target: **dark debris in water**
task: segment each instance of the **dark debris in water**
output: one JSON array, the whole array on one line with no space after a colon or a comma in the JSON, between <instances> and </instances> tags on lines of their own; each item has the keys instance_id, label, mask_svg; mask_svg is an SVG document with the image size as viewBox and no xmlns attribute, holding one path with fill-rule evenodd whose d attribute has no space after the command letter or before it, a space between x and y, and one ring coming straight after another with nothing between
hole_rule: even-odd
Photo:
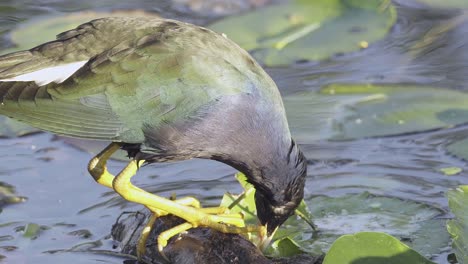
<instances>
[{"instance_id":1,"label":"dark debris in water","mask_svg":"<svg viewBox=\"0 0 468 264\"><path fill-rule=\"evenodd\" d=\"M18 196L15 194L15 190L13 186L3 182L0 182L0 209L8 205L25 202L27 198L22 196Z\"/></svg>"},{"instance_id":2,"label":"dark debris in water","mask_svg":"<svg viewBox=\"0 0 468 264\"><path fill-rule=\"evenodd\" d=\"M194 228L169 240L168 244L164 249L164 253L172 263L196 264L200 263L235 263L280 264L314 263L318 264L322 262L322 257L315 257L304 254L286 258L271 259L264 256L258 248L241 235L233 234L226 234L207 228ZM121 251L121 253L136 256L136 245L141 231L150 215L148 211L143 212L129 213L122 214L121 217L127 215L127 218L117 221L112 228L112 237L119 243L118 247ZM184 222L183 220L174 216L166 216L158 219L155 223L147 241L146 250L143 260L147 263L167 263L157 250L157 238L160 233Z\"/></svg>"},{"instance_id":3,"label":"dark debris in water","mask_svg":"<svg viewBox=\"0 0 468 264\"><path fill-rule=\"evenodd\" d=\"M68 233L68 235L80 237L82 238L87 239L91 237L92 237L92 233L89 230L85 229L82 229L74 231Z\"/></svg>"}]
</instances>

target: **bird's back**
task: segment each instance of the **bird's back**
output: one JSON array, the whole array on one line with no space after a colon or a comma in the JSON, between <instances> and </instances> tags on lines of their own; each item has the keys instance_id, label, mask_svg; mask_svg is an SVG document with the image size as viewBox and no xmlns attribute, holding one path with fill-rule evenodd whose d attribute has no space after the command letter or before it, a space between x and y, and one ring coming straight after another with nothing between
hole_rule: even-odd
<instances>
[{"instance_id":1,"label":"bird's back","mask_svg":"<svg viewBox=\"0 0 468 264\"><path fill-rule=\"evenodd\" d=\"M277 111L281 122L285 122L284 111L279 93L273 81L249 55L226 37L204 28L172 20L136 18L108 18L95 20L80 26L76 29L60 34L56 40L29 50L0 56L0 113L20 120L42 129L56 133L75 137L119 141L130 143L143 143L149 139L145 131L152 130L152 136L158 137L158 128L199 119L208 109L217 111L209 106L220 101L242 107L242 103L238 99L228 100L246 94L251 95L270 111ZM58 72L69 76L54 76Z\"/></svg>"}]
</instances>

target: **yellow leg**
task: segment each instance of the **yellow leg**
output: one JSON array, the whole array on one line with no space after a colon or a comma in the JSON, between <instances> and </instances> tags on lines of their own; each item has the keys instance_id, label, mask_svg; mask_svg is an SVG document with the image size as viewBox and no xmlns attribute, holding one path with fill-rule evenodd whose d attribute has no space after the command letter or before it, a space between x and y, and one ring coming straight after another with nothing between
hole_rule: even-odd
<instances>
[{"instance_id":1,"label":"yellow leg","mask_svg":"<svg viewBox=\"0 0 468 264\"><path fill-rule=\"evenodd\" d=\"M120 145L117 143L111 143L102 151L98 154L89 162L88 166L88 170L91 175L95 180L97 182L107 187L112 188L112 183L115 176L108 172L106 164L108 159L112 156L113 153L120 149Z\"/></svg>"},{"instance_id":2,"label":"yellow leg","mask_svg":"<svg viewBox=\"0 0 468 264\"><path fill-rule=\"evenodd\" d=\"M164 247L167 245L169 239L174 236L187 230L193 227L190 223L184 223L182 224L177 226L163 232L159 235L158 240L158 249L161 254L167 259L163 252Z\"/></svg>"},{"instance_id":3,"label":"yellow leg","mask_svg":"<svg viewBox=\"0 0 468 264\"><path fill-rule=\"evenodd\" d=\"M224 207L200 208L200 202L196 199L192 197L187 197L173 201L148 193L141 189L131 184L130 179L145 161L131 161L116 177L108 172L106 165L107 161L120 147L120 143L112 143L97 155L89 162L88 169L90 173L97 182L107 187L112 188L121 195L124 199L145 205L153 214L146 225L142 233L138 242L137 251L138 257L143 256L146 246L146 242L152 226L158 217L169 214L173 214L184 219L188 222L162 233L158 240L158 248L162 249L171 237L190 228L200 226L207 226L222 232L229 233L242 233L259 232L258 226L245 226L242 214L229 214L229 209Z\"/></svg>"},{"instance_id":4,"label":"yellow leg","mask_svg":"<svg viewBox=\"0 0 468 264\"><path fill-rule=\"evenodd\" d=\"M146 243L151 231L152 227L157 219L162 215L156 214L158 213L153 212L150 218L143 229L138 240L137 249L137 256L140 261L142 255L143 257L146 251Z\"/></svg>"},{"instance_id":5,"label":"yellow leg","mask_svg":"<svg viewBox=\"0 0 468 264\"><path fill-rule=\"evenodd\" d=\"M120 149L120 145L117 143L111 143L102 151L98 154L89 162L88 166L88 170L96 182L110 188L113 188L112 183L115 177L113 174L109 173L106 165L108 160L116 151ZM163 211L153 208L147 208L152 212L151 216L140 235L137 246L137 255L139 259L144 255L146 247L146 242L150 233L152 227L157 218L163 215L167 215L167 213ZM195 203L194 200L190 202ZM199 207L199 201L198 204Z\"/></svg>"},{"instance_id":6,"label":"yellow leg","mask_svg":"<svg viewBox=\"0 0 468 264\"><path fill-rule=\"evenodd\" d=\"M110 173L107 169L107 161L116 151L120 149L120 143L114 143L109 144L105 149L98 154L89 162L88 166L88 170L91 175L95 180L96 182L109 188L113 188L112 184L115 177L114 175ZM161 215L165 215L161 211L156 209L148 208L150 210ZM196 203L193 200L192 203ZM198 207L200 203L198 201ZM192 199L196 201L193 197Z\"/></svg>"},{"instance_id":7,"label":"yellow leg","mask_svg":"<svg viewBox=\"0 0 468 264\"><path fill-rule=\"evenodd\" d=\"M189 223L183 227L190 225L190 227L206 226L225 233L242 233L259 232L259 226L246 226L242 218L239 214L231 215L213 215L209 212L225 212L225 208L207 208L208 212L167 199L149 193L133 185L130 180L135 174L139 166L138 162L133 160L114 178L113 185L114 190L121 195L124 199L144 205L150 208L155 208L184 219ZM178 233L176 228L175 230L169 229L165 239Z\"/></svg>"},{"instance_id":8,"label":"yellow leg","mask_svg":"<svg viewBox=\"0 0 468 264\"><path fill-rule=\"evenodd\" d=\"M138 240L137 247L137 255L139 259L145 254L147 241L150 234L152 228L155 222L159 217L164 216L170 214L166 212L161 210L148 207L152 213L151 217L146 224ZM206 213L213 214L222 214L226 213L227 208L223 207L200 208L200 202L196 199L192 197L185 197L174 201L187 206L191 206L199 209ZM239 219L242 219L242 215L238 214ZM167 241L170 237L164 241L167 246ZM158 238L160 242L162 233ZM162 255L166 258L162 251L160 251ZM238 215L230 215L234 217ZM157 245L160 245L159 241ZM164 235L167 236L168 234Z\"/></svg>"},{"instance_id":9,"label":"yellow leg","mask_svg":"<svg viewBox=\"0 0 468 264\"><path fill-rule=\"evenodd\" d=\"M200 202L199 202L196 198L188 196L190 197L185 197L178 199L170 199L178 203L186 206L190 206L196 208L198 208L205 213L209 214L213 214L220 215L224 214L233 216L233 214L229 214L229 208L225 207L211 207L201 208ZM243 216L239 214L239 218Z\"/></svg>"}]
</instances>

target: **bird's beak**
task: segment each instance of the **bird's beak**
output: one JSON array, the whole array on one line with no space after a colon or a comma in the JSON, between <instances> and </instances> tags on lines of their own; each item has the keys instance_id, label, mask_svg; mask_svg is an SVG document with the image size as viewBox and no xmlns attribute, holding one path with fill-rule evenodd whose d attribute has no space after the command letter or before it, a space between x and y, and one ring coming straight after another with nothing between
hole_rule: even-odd
<instances>
[{"instance_id":1,"label":"bird's beak","mask_svg":"<svg viewBox=\"0 0 468 264\"><path fill-rule=\"evenodd\" d=\"M260 230L259 234L260 240L258 245L259 249L263 252L267 249L278 227L270 234L268 234L267 230L267 225L263 226L260 226Z\"/></svg>"}]
</instances>

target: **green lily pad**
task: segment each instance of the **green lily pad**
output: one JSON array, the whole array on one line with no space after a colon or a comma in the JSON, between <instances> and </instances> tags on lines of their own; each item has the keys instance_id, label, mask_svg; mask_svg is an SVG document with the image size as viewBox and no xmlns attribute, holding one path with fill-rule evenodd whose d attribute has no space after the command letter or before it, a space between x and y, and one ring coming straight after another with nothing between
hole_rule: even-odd
<instances>
[{"instance_id":1,"label":"green lily pad","mask_svg":"<svg viewBox=\"0 0 468 264\"><path fill-rule=\"evenodd\" d=\"M29 223L25 226L24 230L23 237L33 239L37 238L41 230L41 226L35 223Z\"/></svg>"},{"instance_id":2,"label":"green lily pad","mask_svg":"<svg viewBox=\"0 0 468 264\"><path fill-rule=\"evenodd\" d=\"M465 185L453 190L448 191L449 206L453 214L455 215L455 219L448 221L447 226L448 231L451 235L453 239L452 246L454 248L457 259L459 264L468 263L468 185Z\"/></svg>"},{"instance_id":3,"label":"green lily pad","mask_svg":"<svg viewBox=\"0 0 468 264\"><path fill-rule=\"evenodd\" d=\"M426 259L418 253L399 241L399 240L387 234L378 232L362 232L352 235L345 235L336 240L325 257L323 264L334 264L338 263L343 264L399 264L403 263L420 264L434 264L434 263Z\"/></svg>"},{"instance_id":4,"label":"green lily pad","mask_svg":"<svg viewBox=\"0 0 468 264\"><path fill-rule=\"evenodd\" d=\"M282 65L288 65L292 62L302 60L320 60L325 59L335 54L355 51L367 47L368 43L376 41L384 37L396 19L396 10L389 0L368 0L364 1L346 0L323 0L319 1L297 0L284 4L271 6L243 15L232 17L228 17L209 26L213 30L224 33L244 48L250 51L259 60L269 66Z\"/></svg>"},{"instance_id":5,"label":"green lily pad","mask_svg":"<svg viewBox=\"0 0 468 264\"><path fill-rule=\"evenodd\" d=\"M366 231L381 232L387 233L400 239L407 245L425 256L440 254L450 241L450 237L445 228L444 220L438 218L445 212L439 209L426 204L389 197L377 196L366 192L359 194L352 194L339 197L330 197L320 196L307 201L312 204L311 211L314 216L314 221L320 232L318 237L308 238L303 234L291 237L309 252L318 255L322 252L326 252L337 238L343 235ZM306 230L305 225L301 230Z\"/></svg>"},{"instance_id":6,"label":"green lily pad","mask_svg":"<svg viewBox=\"0 0 468 264\"><path fill-rule=\"evenodd\" d=\"M274 253L270 253L270 255L280 257L287 257L296 255L304 253L306 253L297 242L288 237L283 237L285 238L279 239L277 240L272 243L271 248L272 248Z\"/></svg>"},{"instance_id":7,"label":"green lily pad","mask_svg":"<svg viewBox=\"0 0 468 264\"><path fill-rule=\"evenodd\" d=\"M451 176L456 175L462 172L463 170L462 168L456 167L447 167L443 168L438 169L447 176Z\"/></svg>"},{"instance_id":8,"label":"green lily pad","mask_svg":"<svg viewBox=\"0 0 468 264\"><path fill-rule=\"evenodd\" d=\"M322 139L351 139L380 136L394 135L450 127L468 122L468 94L461 91L450 90L430 87L411 86L351 84L335 84L324 87L319 92L306 92L284 97L285 106L292 132L299 142L309 142Z\"/></svg>"},{"instance_id":9,"label":"green lily pad","mask_svg":"<svg viewBox=\"0 0 468 264\"><path fill-rule=\"evenodd\" d=\"M447 146L447 151L451 154L461 159L468 160L468 138L462 140L456 141Z\"/></svg>"},{"instance_id":10,"label":"green lily pad","mask_svg":"<svg viewBox=\"0 0 468 264\"><path fill-rule=\"evenodd\" d=\"M428 5L432 7L440 8L451 9L468 8L468 2L465 0L446 0L442 1L438 0L415 0L418 2Z\"/></svg>"},{"instance_id":11,"label":"green lily pad","mask_svg":"<svg viewBox=\"0 0 468 264\"><path fill-rule=\"evenodd\" d=\"M313 214L314 223L318 226L319 236L315 237L308 221L301 221L296 217L289 218L275 234L272 245L266 253L272 256L286 256L282 254L289 254L306 252L317 256L327 251L332 243L341 235L365 231L372 231L385 232L398 237L411 247L425 255L439 254L442 248L446 247L450 240L450 236L446 231L444 221L437 218L443 213L440 209L416 202L406 201L396 198L376 196L368 193L352 194L336 198L320 196L307 200L307 203L315 205L310 209L306 207L306 202L301 210L310 222ZM257 224L255 209L254 190L251 185L247 183L244 175L238 173L237 177L246 190L241 196L235 196L228 193L224 195L221 206L229 207L232 212L239 212L244 214L247 224ZM251 240L255 242L257 238L253 236Z\"/></svg>"}]
</instances>

